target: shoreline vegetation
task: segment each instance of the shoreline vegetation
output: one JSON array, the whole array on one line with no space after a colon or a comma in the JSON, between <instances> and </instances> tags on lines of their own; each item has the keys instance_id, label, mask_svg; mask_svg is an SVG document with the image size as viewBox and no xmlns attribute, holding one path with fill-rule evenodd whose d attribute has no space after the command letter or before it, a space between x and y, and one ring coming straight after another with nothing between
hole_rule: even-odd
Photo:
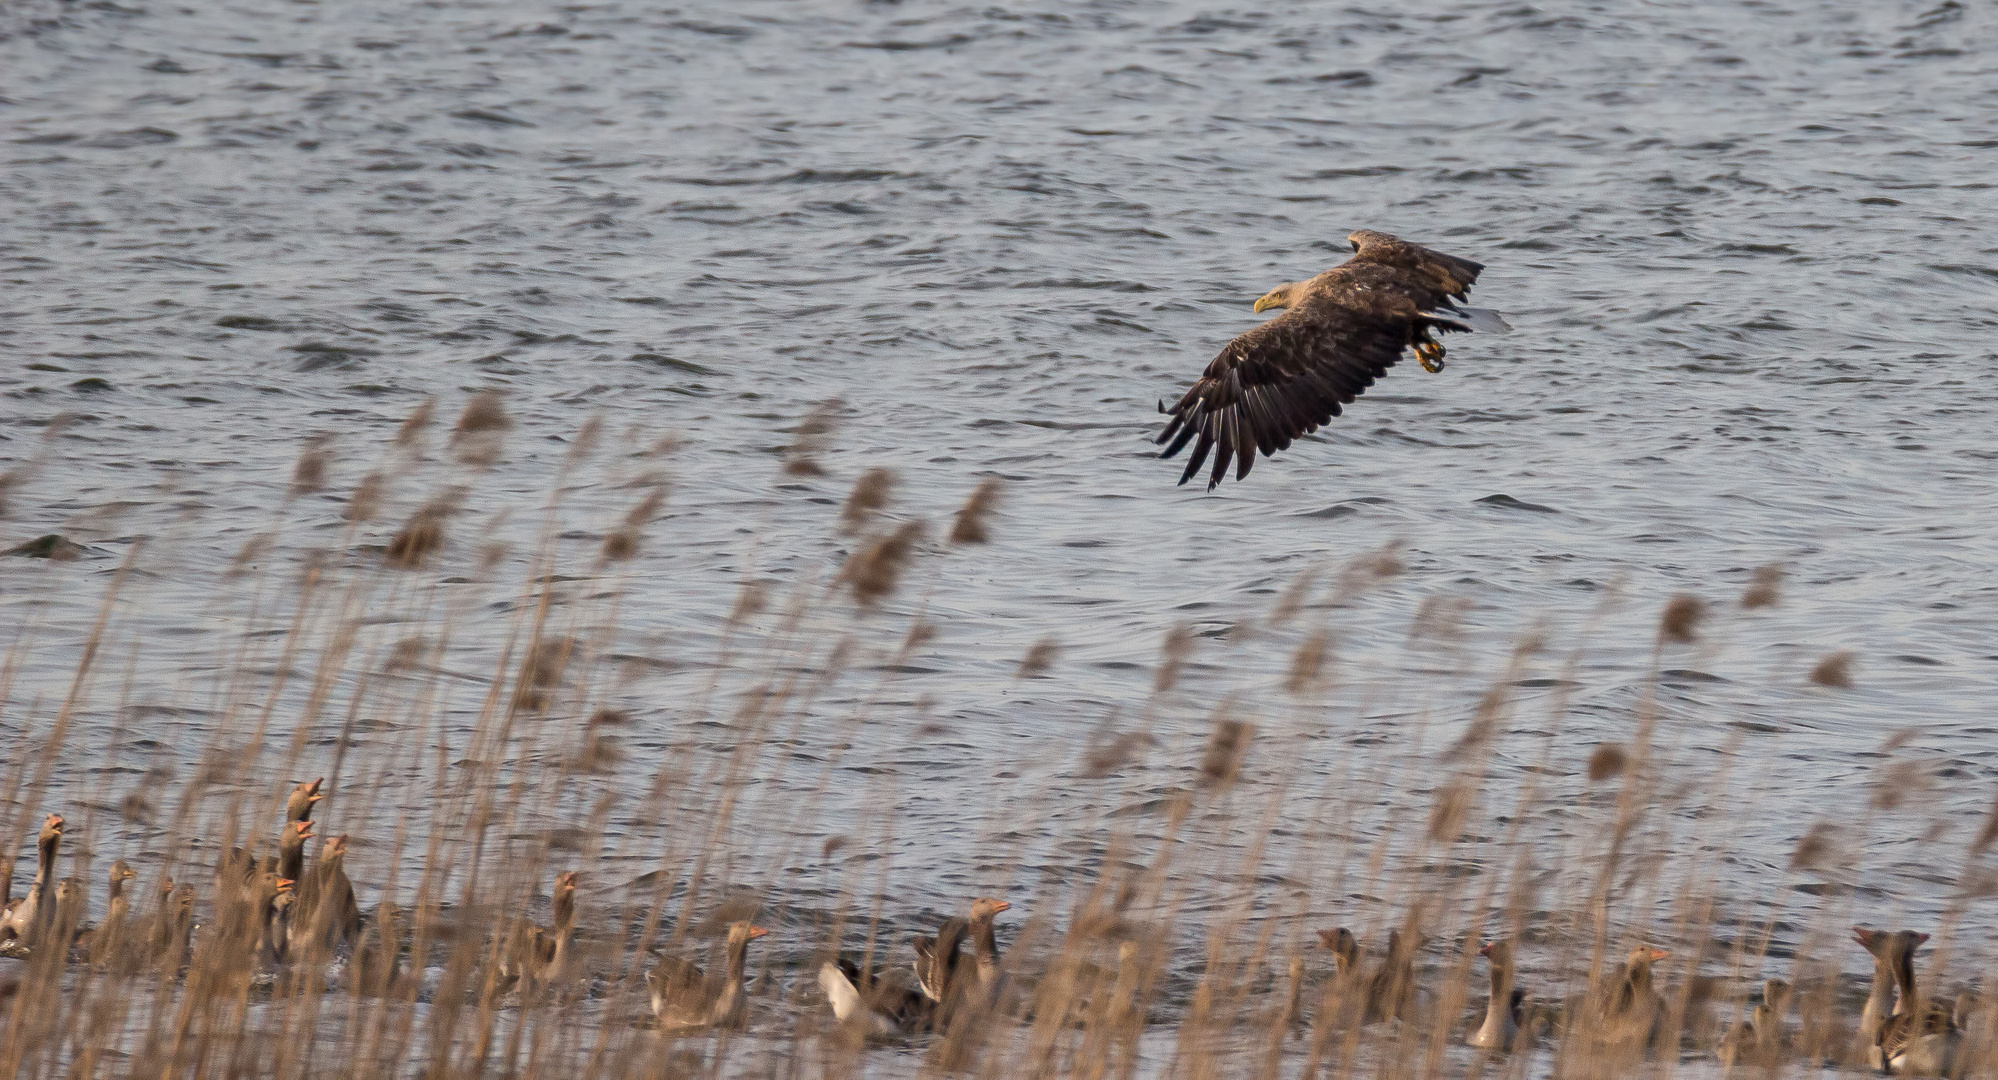
<instances>
[{"instance_id":1,"label":"shoreline vegetation","mask_svg":"<svg viewBox=\"0 0 1998 1080\"><path fill-rule=\"evenodd\" d=\"M1389 548L1301 572L1241 628L1232 649L1284 652L1267 681L1190 679L1218 665L1191 626L1166 626L1144 690L1079 744L1026 744L1013 822L977 810L946 837L911 838L909 800L952 798L866 758L955 737L904 681L939 630L934 559L1004 559L1004 486L987 478L940 524L896 514L894 474L864 471L825 525L840 559L782 580L750 571L698 650L651 650L630 627L629 577L665 536L674 440L612 436L595 420L575 434L535 516L538 542L524 555L506 546L485 499L513 426L501 396L476 394L447 428L426 401L340 501L342 524L303 536L296 504L328 497L333 447L308 441L278 507L219 572L190 570L167 534L126 540L121 558L59 535L20 539L2 570L17 619L0 660L8 901L33 907L0 930L0 1072L15 1076L619 1076L1348 1077L1663 1075L1685 1067L1768 1076L1868 1063L1867 983L1841 973L1857 955L1918 980L1885 998L1911 1042L1952 1032L1948 1072L1990 1075L1998 1000L1981 982L1984 949L1958 932L1968 906L1991 895L1998 809L1936 871L1943 916L1891 944L1884 897L1849 886L1877 820L1933 804L1936 780L1897 733L1878 748L1868 804L1830 808L1793 844L1783 897L1740 898L1728 877L1763 790L1745 738L1690 769L1660 687L1667 673L1727 649L1732 624L1783 603L1783 571L1765 566L1727 600L1664 597L1619 738L1585 742L1563 727L1614 589L1569 646L1532 631L1499 656L1469 656L1461 605L1440 594L1415 609L1405 647L1445 646L1437 681L1487 671L1463 716L1410 715L1411 740L1323 776L1288 749L1299 731L1347 730L1355 710L1326 704L1341 679L1342 613L1404 572ZM88 635L51 642L36 613L61 561L104 563ZM779 466L791 478L820 478L841 410L832 402L797 423ZM1061 679L1060 625L1021 654L992 660L1015 684ZM604 469L624 509L584 531L564 497ZM159 631L166 591L203 606L170 617L235 627L186 647ZM38 457L0 478L0 524L32 493ZM1854 685L1854 657L1833 651L1804 677L1831 693ZM684 699L635 702L656 673L671 672ZM1083 873L1037 863L1041 843L1070 846ZM944 844L965 848L947 869L922 862ZM910 895L955 897L949 910L917 909ZM916 936L936 959L918 984Z\"/></svg>"}]
</instances>

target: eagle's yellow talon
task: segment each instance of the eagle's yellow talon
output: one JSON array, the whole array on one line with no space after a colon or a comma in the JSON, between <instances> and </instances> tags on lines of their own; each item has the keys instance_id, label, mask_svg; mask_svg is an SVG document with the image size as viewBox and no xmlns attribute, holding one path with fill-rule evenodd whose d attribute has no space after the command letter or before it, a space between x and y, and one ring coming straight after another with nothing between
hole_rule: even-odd
<instances>
[{"instance_id":1,"label":"eagle's yellow talon","mask_svg":"<svg viewBox=\"0 0 1998 1080\"><path fill-rule=\"evenodd\" d=\"M1414 343L1414 347L1421 365L1426 372L1435 373L1443 371L1445 366L1444 361L1445 350L1440 344L1432 340L1421 340Z\"/></svg>"}]
</instances>

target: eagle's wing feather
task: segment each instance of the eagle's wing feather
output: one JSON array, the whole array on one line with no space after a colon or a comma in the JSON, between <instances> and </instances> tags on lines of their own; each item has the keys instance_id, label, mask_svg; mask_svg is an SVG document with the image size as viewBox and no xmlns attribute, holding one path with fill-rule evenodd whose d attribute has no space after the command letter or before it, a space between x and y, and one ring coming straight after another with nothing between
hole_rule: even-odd
<instances>
[{"instance_id":1,"label":"eagle's wing feather","mask_svg":"<svg viewBox=\"0 0 1998 1080\"><path fill-rule=\"evenodd\" d=\"M1230 341L1178 403L1165 410L1172 416L1157 442L1167 447L1160 456L1173 457L1193 439L1193 454L1179 483L1192 479L1213 451L1215 458L1208 489L1215 487L1234 463L1238 480L1249 474L1256 452L1268 456L1330 421L1398 360L1408 339L1408 319L1343 295L1318 295Z\"/></svg>"}]
</instances>

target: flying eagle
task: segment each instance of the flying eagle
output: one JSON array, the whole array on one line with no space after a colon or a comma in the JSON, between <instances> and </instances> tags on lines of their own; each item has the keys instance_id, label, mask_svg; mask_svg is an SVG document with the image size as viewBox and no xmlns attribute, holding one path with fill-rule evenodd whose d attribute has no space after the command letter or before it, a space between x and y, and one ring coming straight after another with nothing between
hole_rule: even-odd
<instances>
[{"instance_id":1,"label":"flying eagle","mask_svg":"<svg viewBox=\"0 0 1998 1080\"><path fill-rule=\"evenodd\" d=\"M1159 408L1172 417L1156 441L1165 445L1161 458L1172 458L1197 436L1181 485L1198 473L1211 451L1216 456L1207 489L1217 487L1234 459L1238 481L1249 474L1257 451L1268 457L1337 416L1411 347L1427 372L1442 372L1445 350L1430 333L1510 330L1494 312L1461 306L1483 266L1378 232L1363 230L1348 235L1355 254L1347 261L1306 280L1277 286L1254 303L1255 312L1284 307L1284 313L1234 338L1176 404Z\"/></svg>"}]
</instances>

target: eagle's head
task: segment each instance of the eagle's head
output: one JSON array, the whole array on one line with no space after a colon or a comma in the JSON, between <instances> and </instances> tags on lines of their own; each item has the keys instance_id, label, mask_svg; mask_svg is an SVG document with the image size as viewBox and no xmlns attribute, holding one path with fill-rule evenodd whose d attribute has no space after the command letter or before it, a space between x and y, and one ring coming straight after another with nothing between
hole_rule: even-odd
<instances>
[{"instance_id":1,"label":"eagle's head","mask_svg":"<svg viewBox=\"0 0 1998 1080\"><path fill-rule=\"evenodd\" d=\"M1292 304L1297 290L1302 286L1302 282L1293 282L1278 286L1259 298L1254 304L1253 310L1257 313L1273 308L1289 308Z\"/></svg>"}]
</instances>

